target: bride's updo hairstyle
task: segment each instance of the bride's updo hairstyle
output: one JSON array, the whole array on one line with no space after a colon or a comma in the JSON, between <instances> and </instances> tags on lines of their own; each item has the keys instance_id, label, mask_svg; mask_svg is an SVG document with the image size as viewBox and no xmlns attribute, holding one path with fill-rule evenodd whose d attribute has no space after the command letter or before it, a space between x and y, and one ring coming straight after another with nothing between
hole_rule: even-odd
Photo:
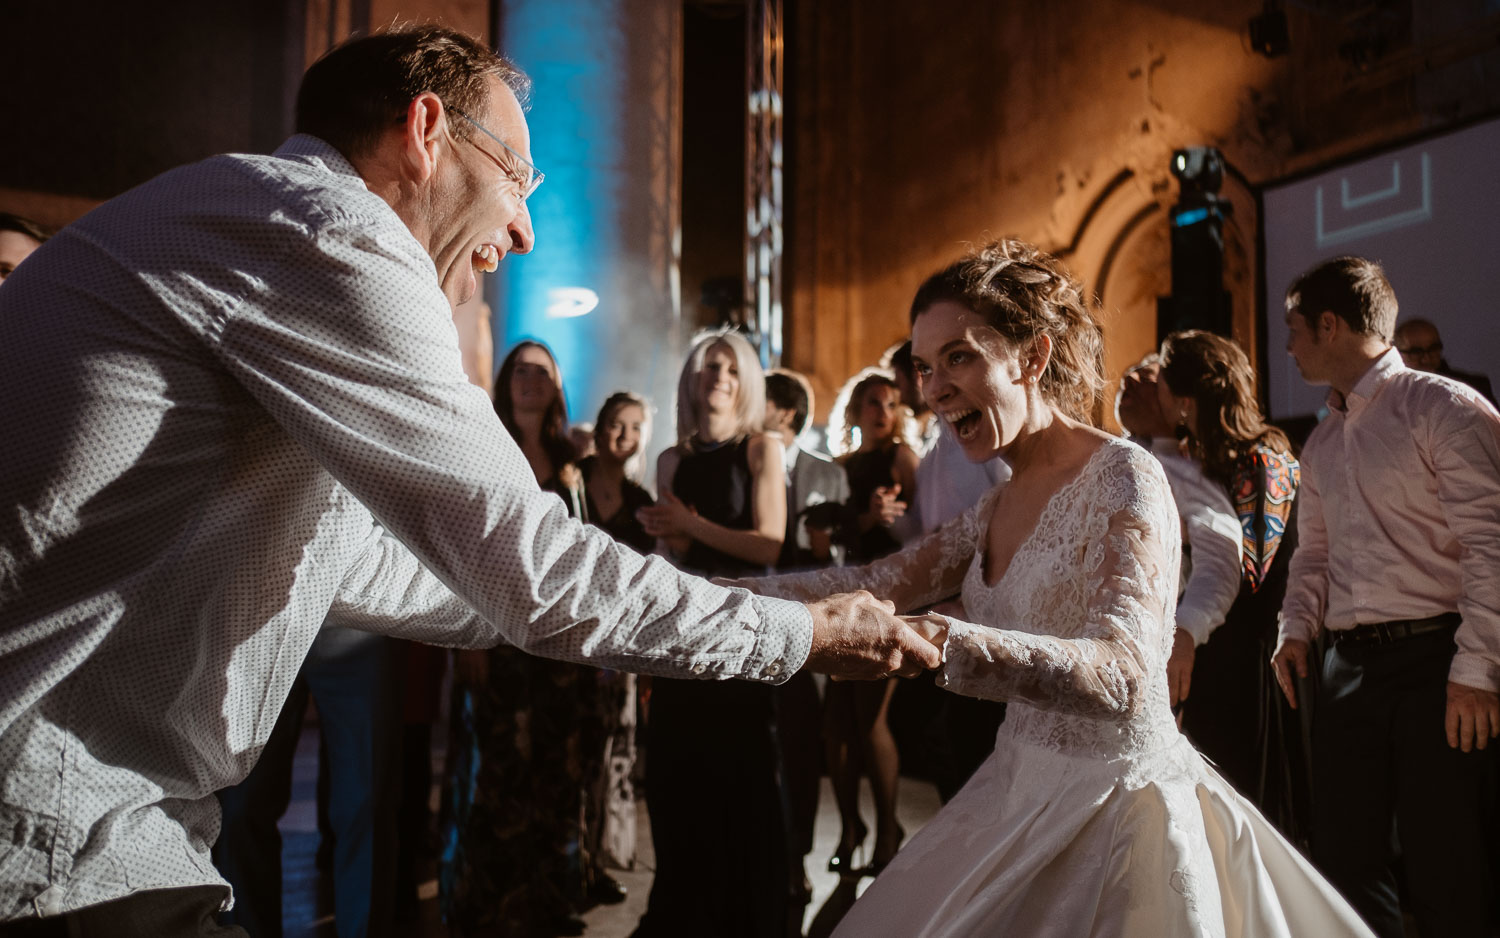
<instances>
[{"instance_id":1,"label":"bride's updo hairstyle","mask_svg":"<svg viewBox=\"0 0 1500 938\"><path fill-rule=\"evenodd\" d=\"M918 290L911 308L911 322L938 302L953 302L983 316L1013 349L1024 351L1043 335L1051 338L1052 354L1037 383L1042 397L1070 417L1091 425L1097 425L1105 389L1102 329L1085 304L1081 287L1055 257L1014 238L992 241L927 279Z\"/></svg>"}]
</instances>

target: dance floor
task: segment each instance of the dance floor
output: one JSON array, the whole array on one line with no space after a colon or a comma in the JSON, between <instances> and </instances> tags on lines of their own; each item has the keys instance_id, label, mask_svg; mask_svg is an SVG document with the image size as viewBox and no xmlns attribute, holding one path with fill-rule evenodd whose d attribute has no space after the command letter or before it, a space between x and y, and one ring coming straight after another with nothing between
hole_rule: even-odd
<instances>
[{"instance_id":1,"label":"dance floor","mask_svg":"<svg viewBox=\"0 0 1500 938\"><path fill-rule=\"evenodd\" d=\"M287 938L332 938L336 935L327 880L316 870L315 855L318 843L315 800L318 739L316 725L310 720L299 742L294 768L292 804L280 824L283 840L284 927ZM806 863L814 894L803 921L809 936L824 935L838 912L852 900L847 888L841 891L838 877L825 871L827 858L834 851L840 830L829 782L825 779L815 831L815 846ZM589 938L628 938L643 912L650 887L654 860L644 800L639 802L639 854L634 870L611 872L628 890L627 900L619 905L598 907L584 915ZM401 924L394 932L404 938L446 938L447 933L439 918L435 874L430 864L424 871L418 921ZM934 788L926 782L903 778L898 813L908 836L928 820L940 805ZM868 821L874 814L867 784L862 791L863 813ZM441 752L434 752L435 767L441 768ZM869 885L869 879L858 882L858 892Z\"/></svg>"}]
</instances>

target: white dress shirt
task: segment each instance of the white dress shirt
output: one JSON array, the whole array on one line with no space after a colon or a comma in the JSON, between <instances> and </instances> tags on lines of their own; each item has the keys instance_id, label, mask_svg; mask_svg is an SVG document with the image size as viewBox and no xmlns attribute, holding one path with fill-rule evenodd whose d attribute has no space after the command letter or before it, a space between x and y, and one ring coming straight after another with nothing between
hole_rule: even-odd
<instances>
[{"instance_id":1,"label":"white dress shirt","mask_svg":"<svg viewBox=\"0 0 1500 938\"><path fill-rule=\"evenodd\" d=\"M1330 416L1314 429L1302 453L1298 548L1291 559L1281 635L1310 641L1322 627L1339 630L1370 623L1428 617L1456 611L1463 617L1449 679L1477 688L1500 691L1500 414L1476 392L1454 380L1406 368L1396 350L1390 348L1372 365L1343 402L1336 391L1329 394Z\"/></svg>"},{"instance_id":2,"label":"white dress shirt","mask_svg":"<svg viewBox=\"0 0 1500 938\"><path fill-rule=\"evenodd\" d=\"M1239 593L1242 581L1243 533L1239 520L1224 490L1206 477L1195 461L1182 454L1175 440L1153 440L1149 450L1160 462L1167 477L1183 528L1184 542L1183 586L1176 610L1176 625L1190 633L1200 647L1223 622Z\"/></svg>"},{"instance_id":3,"label":"white dress shirt","mask_svg":"<svg viewBox=\"0 0 1500 938\"><path fill-rule=\"evenodd\" d=\"M51 240L0 288L0 752L0 921L60 913L153 888L223 884L209 858L219 821L214 792L245 777L268 738L296 671L323 621L439 644L486 646L505 640L539 655L661 675L782 680L806 660L812 625L804 607L714 586L615 544L604 531L569 520L558 497L543 492L482 391L465 380L455 328L432 261L401 220L338 152L316 138L295 136L273 156L221 156L168 173L98 208Z\"/></svg>"}]
</instances>

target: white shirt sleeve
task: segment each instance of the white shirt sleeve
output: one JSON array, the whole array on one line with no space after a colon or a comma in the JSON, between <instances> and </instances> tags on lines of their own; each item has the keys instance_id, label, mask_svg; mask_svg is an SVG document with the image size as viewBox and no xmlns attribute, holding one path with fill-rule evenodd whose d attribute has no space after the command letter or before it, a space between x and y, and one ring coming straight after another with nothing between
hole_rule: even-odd
<instances>
[{"instance_id":1,"label":"white shirt sleeve","mask_svg":"<svg viewBox=\"0 0 1500 938\"><path fill-rule=\"evenodd\" d=\"M571 520L558 497L540 491L523 455L497 419L485 393L467 382L447 301L435 284L431 261L405 232L334 222L294 245L252 292L255 300L231 307L216 336L215 350L229 371L281 426L368 509L385 529L480 615L463 626L484 645L504 640L538 655L674 676L784 678L804 662L811 640L811 619L804 608L716 587L616 544L606 533ZM399 626L406 636L450 644L455 638L447 626Z\"/></svg>"}]
</instances>

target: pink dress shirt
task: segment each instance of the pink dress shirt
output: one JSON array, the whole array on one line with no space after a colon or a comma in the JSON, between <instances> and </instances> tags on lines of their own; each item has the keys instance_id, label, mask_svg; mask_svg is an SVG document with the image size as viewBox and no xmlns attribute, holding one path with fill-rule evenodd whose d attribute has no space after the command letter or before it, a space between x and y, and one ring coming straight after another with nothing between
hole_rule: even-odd
<instances>
[{"instance_id":1,"label":"pink dress shirt","mask_svg":"<svg viewBox=\"0 0 1500 938\"><path fill-rule=\"evenodd\" d=\"M1373 364L1344 401L1336 390L1329 395L1330 415L1311 434L1302 455L1298 549L1291 560L1289 584L1282 611L1281 636L1311 641L1322 626L1337 631L1368 623L1421 618L1457 611L1463 617L1449 680L1477 688L1500 691L1500 413L1473 390L1453 380L1406 368L1396 350L1390 348Z\"/></svg>"}]
</instances>

